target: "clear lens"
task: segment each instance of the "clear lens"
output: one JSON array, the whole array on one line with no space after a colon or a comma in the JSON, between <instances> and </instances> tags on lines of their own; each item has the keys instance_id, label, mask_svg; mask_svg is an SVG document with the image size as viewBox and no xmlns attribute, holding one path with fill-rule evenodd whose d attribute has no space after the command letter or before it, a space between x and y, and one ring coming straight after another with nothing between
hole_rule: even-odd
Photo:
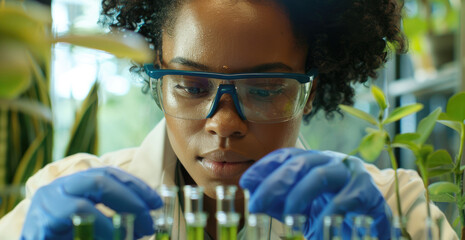
<instances>
[{"instance_id":1,"label":"clear lens","mask_svg":"<svg viewBox=\"0 0 465 240\"><path fill-rule=\"evenodd\" d=\"M182 75L166 75L157 81L157 85L157 93L153 96L160 96L161 104L165 113L174 117L185 119L205 119L210 112L219 87L223 84L234 84L239 101L240 109L248 121L255 122L280 122L288 120L294 117L302 111L310 91L310 83L301 84L296 79L278 78L253 78L233 80L227 80L197 77Z\"/></svg>"},{"instance_id":2,"label":"clear lens","mask_svg":"<svg viewBox=\"0 0 465 240\"><path fill-rule=\"evenodd\" d=\"M294 79L289 79L274 78L270 79L249 79L242 81L237 81L236 86L241 108L248 121L256 122L279 122L288 120L292 118L302 110L305 103L306 97L305 84L300 83Z\"/></svg>"}]
</instances>

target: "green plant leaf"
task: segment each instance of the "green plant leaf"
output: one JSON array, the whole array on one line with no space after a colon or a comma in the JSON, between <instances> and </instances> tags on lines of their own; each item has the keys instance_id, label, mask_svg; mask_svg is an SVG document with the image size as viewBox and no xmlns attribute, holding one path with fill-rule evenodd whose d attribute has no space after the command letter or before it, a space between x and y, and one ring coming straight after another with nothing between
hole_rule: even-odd
<instances>
[{"instance_id":1,"label":"green plant leaf","mask_svg":"<svg viewBox=\"0 0 465 240\"><path fill-rule=\"evenodd\" d=\"M39 56L50 50L50 31L48 31L48 27L52 20L51 15L50 8L30 1L26 3L16 4L8 4L4 7L0 7L0 35L4 39L9 39L19 43L25 43L25 44L31 52L39 53Z\"/></svg>"},{"instance_id":2,"label":"green plant leaf","mask_svg":"<svg viewBox=\"0 0 465 240\"><path fill-rule=\"evenodd\" d=\"M58 42L64 42L79 46L105 51L118 57L123 58L129 58L140 63L152 62L153 58L152 50L149 48L148 44L142 36L136 34L122 33L114 33L112 34L86 35L72 35L59 37L55 40Z\"/></svg>"},{"instance_id":3,"label":"green plant leaf","mask_svg":"<svg viewBox=\"0 0 465 240\"><path fill-rule=\"evenodd\" d=\"M447 193L442 193L444 194L434 195L430 194L430 200L436 202L455 202L456 200L455 196L452 195Z\"/></svg>"},{"instance_id":4,"label":"green plant leaf","mask_svg":"<svg viewBox=\"0 0 465 240\"><path fill-rule=\"evenodd\" d=\"M465 92L460 92L451 97L448 101L446 111L447 115L449 116L451 120L457 121L463 123L465 119Z\"/></svg>"},{"instance_id":5,"label":"green plant leaf","mask_svg":"<svg viewBox=\"0 0 465 240\"><path fill-rule=\"evenodd\" d=\"M339 106L343 111L348 113L360 119L364 120L373 125L377 125L377 122L375 118L369 114L365 112L350 106L341 104Z\"/></svg>"},{"instance_id":6,"label":"green plant leaf","mask_svg":"<svg viewBox=\"0 0 465 240\"><path fill-rule=\"evenodd\" d=\"M4 42L0 42L0 99L13 99L17 97L28 89L32 82L32 75L31 68L29 62L28 54L25 48L19 44L11 42Z\"/></svg>"},{"instance_id":7,"label":"green plant leaf","mask_svg":"<svg viewBox=\"0 0 465 240\"><path fill-rule=\"evenodd\" d=\"M90 91L83 103L77 114L72 130L70 140L67 147L65 153L65 157L76 153L83 152L94 154L97 154L98 134L97 114L98 106L98 91L99 85L97 81Z\"/></svg>"},{"instance_id":8,"label":"green plant leaf","mask_svg":"<svg viewBox=\"0 0 465 240\"><path fill-rule=\"evenodd\" d=\"M460 221L460 216L457 216L453 222L453 226L455 229L458 225Z\"/></svg>"},{"instance_id":9,"label":"green plant leaf","mask_svg":"<svg viewBox=\"0 0 465 240\"><path fill-rule=\"evenodd\" d=\"M425 161L427 160L429 155L434 152L434 147L431 145L427 144L425 145L421 145L421 147L419 153L420 155L423 159Z\"/></svg>"},{"instance_id":10,"label":"green plant leaf","mask_svg":"<svg viewBox=\"0 0 465 240\"><path fill-rule=\"evenodd\" d=\"M0 100L0 105L11 110L20 112L35 118L37 118L49 123L52 123L53 119L52 110L48 107L39 102L24 98L19 98L12 100Z\"/></svg>"},{"instance_id":11,"label":"green plant leaf","mask_svg":"<svg viewBox=\"0 0 465 240\"><path fill-rule=\"evenodd\" d=\"M383 92L381 89L374 85L372 85L371 90L373 96L377 102L379 107L382 111L386 109L387 108L387 104L384 93Z\"/></svg>"},{"instance_id":12,"label":"green plant leaf","mask_svg":"<svg viewBox=\"0 0 465 240\"><path fill-rule=\"evenodd\" d=\"M394 148L402 148L410 150L415 153L419 152L419 148L415 143L411 142L406 142L404 143L393 143L390 145Z\"/></svg>"},{"instance_id":13,"label":"green plant leaf","mask_svg":"<svg viewBox=\"0 0 465 240\"><path fill-rule=\"evenodd\" d=\"M376 132L372 132L366 135L362 140L359 147L359 151L362 158L370 162L372 162L376 160L384 148L386 133L383 131L378 131Z\"/></svg>"},{"instance_id":14,"label":"green plant leaf","mask_svg":"<svg viewBox=\"0 0 465 240\"><path fill-rule=\"evenodd\" d=\"M460 134L463 127L463 123L462 122L453 120L447 113L441 113L439 117L438 122L446 126L451 128Z\"/></svg>"},{"instance_id":15,"label":"green plant leaf","mask_svg":"<svg viewBox=\"0 0 465 240\"><path fill-rule=\"evenodd\" d=\"M426 117L422 119L418 125L417 130L416 132L421 136L417 139L414 141L418 144L422 144L427 140L435 126L437 120L442 111L442 109L441 108L437 108Z\"/></svg>"},{"instance_id":16,"label":"green plant leaf","mask_svg":"<svg viewBox=\"0 0 465 240\"><path fill-rule=\"evenodd\" d=\"M424 107L422 106L424 105L416 103L418 104L413 104L397 108L392 111L386 119L381 123L386 124L393 122L394 122L408 115L415 113L419 111Z\"/></svg>"},{"instance_id":17,"label":"green plant leaf","mask_svg":"<svg viewBox=\"0 0 465 240\"><path fill-rule=\"evenodd\" d=\"M440 195L446 193L451 194L460 193L460 188L456 185L450 182L440 181L442 182L437 182L432 184L428 186L428 188L430 195Z\"/></svg>"},{"instance_id":18,"label":"green plant leaf","mask_svg":"<svg viewBox=\"0 0 465 240\"><path fill-rule=\"evenodd\" d=\"M440 176L448 173L452 173L454 169L454 166L452 165L448 165L450 166L446 166L439 168L427 169L427 174L429 178Z\"/></svg>"},{"instance_id":19,"label":"green plant leaf","mask_svg":"<svg viewBox=\"0 0 465 240\"><path fill-rule=\"evenodd\" d=\"M401 134L397 134L394 138L393 144L394 143L401 143L412 142L420 137L420 134L416 133L405 133Z\"/></svg>"},{"instance_id":20,"label":"green plant leaf","mask_svg":"<svg viewBox=\"0 0 465 240\"><path fill-rule=\"evenodd\" d=\"M426 161L426 166L427 168L431 168L438 167L446 165L453 165L453 161L450 155L446 150L442 149L440 149L428 155L428 157Z\"/></svg>"}]
</instances>

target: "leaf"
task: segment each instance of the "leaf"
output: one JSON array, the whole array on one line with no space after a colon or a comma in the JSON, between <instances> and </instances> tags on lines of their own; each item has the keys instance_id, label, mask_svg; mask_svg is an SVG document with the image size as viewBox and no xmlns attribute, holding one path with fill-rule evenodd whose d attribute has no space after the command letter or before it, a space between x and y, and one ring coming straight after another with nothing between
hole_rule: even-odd
<instances>
[{"instance_id":1,"label":"leaf","mask_svg":"<svg viewBox=\"0 0 465 240\"><path fill-rule=\"evenodd\" d=\"M0 98L0 106L4 106L10 110L17 111L25 114L35 118L38 118L46 122L51 123L52 123L53 119L52 111L51 111L50 107L48 107L37 101L32 100L24 98L18 98L20 99L10 100L1 100Z\"/></svg>"},{"instance_id":2,"label":"leaf","mask_svg":"<svg viewBox=\"0 0 465 240\"><path fill-rule=\"evenodd\" d=\"M39 48L43 50L49 46L48 32L46 30L46 26L52 22L50 9L49 7L45 7L41 4L30 2L19 5L8 5L4 7L0 7L0 36L16 41L26 43L33 49Z\"/></svg>"},{"instance_id":3,"label":"leaf","mask_svg":"<svg viewBox=\"0 0 465 240\"><path fill-rule=\"evenodd\" d=\"M438 122L450 128L451 128L460 134L461 134L462 129L463 127L463 123L458 121L455 121L445 113L441 113L439 117L439 118Z\"/></svg>"},{"instance_id":4,"label":"leaf","mask_svg":"<svg viewBox=\"0 0 465 240\"><path fill-rule=\"evenodd\" d=\"M383 124L387 124L398 120L408 115L415 113L419 111L424 107L422 106L424 105L416 103L418 104L413 104L397 108L392 111L386 119L382 122Z\"/></svg>"},{"instance_id":5,"label":"leaf","mask_svg":"<svg viewBox=\"0 0 465 240\"><path fill-rule=\"evenodd\" d=\"M454 170L454 166L452 165L448 166L447 166L440 168L427 169L427 174L430 178L442 175L449 173L450 173Z\"/></svg>"},{"instance_id":6,"label":"leaf","mask_svg":"<svg viewBox=\"0 0 465 240\"><path fill-rule=\"evenodd\" d=\"M95 154L97 153L97 128L98 126L97 121L98 99L98 91L99 85L97 81L90 91L88 95L84 101L77 115L73 126L71 135L70 140L66 149L65 156L68 156L76 153L83 152Z\"/></svg>"},{"instance_id":7,"label":"leaf","mask_svg":"<svg viewBox=\"0 0 465 240\"><path fill-rule=\"evenodd\" d=\"M381 152L384 148L385 140L385 136L386 136L384 131L379 131L375 132L372 132L366 135L362 140L359 147L359 150L361 157L370 162L372 162L377 159Z\"/></svg>"},{"instance_id":8,"label":"leaf","mask_svg":"<svg viewBox=\"0 0 465 240\"><path fill-rule=\"evenodd\" d=\"M401 134L397 134L394 138L393 144L394 143L401 143L412 142L420 137L420 134L416 133L405 133Z\"/></svg>"},{"instance_id":9,"label":"leaf","mask_svg":"<svg viewBox=\"0 0 465 240\"><path fill-rule=\"evenodd\" d=\"M443 193L445 194L434 195L430 194L430 200L436 202L454 202L456 201L455 196L452 195L447 193Z\"/></svg>"},{"instance_id":10,"label":"leaf","mask_svg":"<svg viewBox=\"0 0 465 240\"><path fill-rule=\"evenodd\" d=\"M382 90L376 86L372 85L371 90L372 94L377 102L379 107L382 111L386 109L387 107L387 103L385 97L385 96Z\"/></svg>"},{"instance_id":11,"label":"leaf","mask_svg":"<svg viewBox=\"0 0 465 240\"><path fill-rule=\"evenodd\" d=\"M121 58L129 58L137 62L143 63L152 62L152 51L143 37L137 34L121 33L114 33L112 34L84 35L71 35L59 37L55 40L58 42L64 42L79 46L91 48L108 52L109 53Z\"/></svg>"},{"instance_id":12,"label":"leaf","mask_svg":"<svg viewBox=\"0 0 465 240\"><path fill-rule=\"evenodd\" d=\"M364 120L373 125L377 125L377 122L375 118L369 114L365 112L350 106L341 104L340 106L339 104L340 109L360 119Z\"/></svg>"},{"instance_id":13,"label":"leaf","mask_svg":"<svg viewBox=\"0 0 465 240\"><path fill-rule=\"evenodd\" d=\"M428 168L432 168L441 166L448 165L452 164L453 166L453 161L450 155L446 150L442 149L441 149L439 150L438 150L429 155L426 161L426 167Z\"/></svg>"},{"instance_id":14,"label":"leaf","mask_svg":"<svg viewBox=\"0 0 465 240\"><path fill-rule=\"evenodd\" d=\"M456 228L457 227L459 222L460 222L460 216L457 216L453 222L453 227Z\"/></svg>"},{"instance_id":15,"label":"leaf","mask_svg":"<svg viewBox=\"0 0 465 240\"><path fill-rule=\"evenodd\" d=\"M13 99L17 97L28 89L32 82L32 77L31 68L29 64L28 54L25 48L18 43L8 42L1 42L0 45L0 99Z\"/></svg>"},{"instance_id":16,"label":"leaf","mask_svg":"<svg viewBox=\"0 0 465 240\"><path fill-rule=\"evenodd\" d=\"M456 185L450 182L440 181L442 182L437 182L432 184L428 186L428 188L430 195L440 195L445 193L452 194L456 193L460 193L460 188Z\"/></svg>"},{"instance_id":17,"label":"leaf","mask_svg":"<svg viewBox=\"0 0 465 240\"><path fill-rule=\"evenodd\" d=\"M20 163L14 176L13 184L18 184L23 183L35 172L41 168L36 168L38 160L41 154L40 153L43 149L43 145L45 142L46 136L42 131L35 139L29 147L21 159Z\"/></svg>"},{"instance_id":18,"label":"leaf","mask_svg":"<svg viewBox=\"0 0 465 240\"><path fill-rule=\"evenodd\" d=\"M442 111L442 109L440 108L436 108L435 110L426 117L422 119L418 125L416 133L417 133L421 136L415 141L418 144L422 144L427 140L435 126L437 120Z\"/></svg>"},{"instance_id":19,"label":"leaf","mask_svg":"<svg viewBox=\"0 0 465 240\"><path fill-rule=\"evenodd\" d=\"M463 123L465 119L465 92L461 92L456 94L449 99L447 104L446 111L447 115L453 120Z\"/></svg>"}]
</instances>

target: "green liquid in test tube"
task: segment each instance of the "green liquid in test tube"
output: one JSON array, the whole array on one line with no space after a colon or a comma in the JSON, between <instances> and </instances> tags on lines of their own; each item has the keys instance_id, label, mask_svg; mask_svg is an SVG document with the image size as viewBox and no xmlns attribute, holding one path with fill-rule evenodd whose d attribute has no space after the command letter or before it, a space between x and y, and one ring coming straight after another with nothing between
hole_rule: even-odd
<instances>
[{"instance_id":1,"label":"green liquid in test tube","mask_svg":"<svg viewBox=\"0 0 465 240\"><path fill-rule=\"evenodd\" d=\"M218 227L218 240L237 240L237 233L240 216L234 209L234 203L237 187L233 185L228 186L216 186L217 208L216 216Z\"/></svg>"},{"instance_id":2,"label":"green liquid in test tube","mask_svg":"<svg viewBox=\"0 0 465 240\"><path fill-rule=\"evenodd\" d=\"M203 187L195 186L184 186L183 190L184 192L184 211L186 222L187 240L204 240L204 229L206 225L207 221L207 214L203 210Z\"/></svg>"},{"instance_id":3,"label":"green liquid in test tube","mask_svg":"<svg viewBox=\"0 0 465 240\"><path fill-rule=\"evenodd\" d=\"M113 235L113 240L133 240L134 238L134 225L135 215L130 213L118 213L120 214L116 214L112 217L113 227L114 228Z\"/></svg>"},{"instance_id":4,"label":"green liquid in test tube","mask_svg":"<svg viewBox=\"0 0 465 240\"><path fill-rule=\"evenodd\" d=\"M170 240L170 233L166 232L158 232L160 233L156 233L155 236L156 236L155 239L158 240Z\"/></svg>"},{"instance_id":5,"label":"green liquid in test tube","mask_svg":"<svg viewBox=\"0 0 465 240\"><path fill-rule=\"evenodd\" d=\"M295 215L287 215L284 217L285 229L285 235L284 239L289 240L301 240L305 239L303 235L303 233L304 225L306 221L306 217L303 215L297 214L293 214Z\"/></svg>"},{"instance_id":6,"label":"green liquid in test tube","mask_svg":"<svg viewBox=\"0 0 465 240\"><path fill-rule=\"evenodd\" d=\"M270 231L271 217L265 214L249 214L248 219L247 217L246 238L248 240L269 240L270 236Z\"/></svg>"},{"instance_id":7,"label":"green liquid in test tube","mask_svg":"<svg viewBox=\"0 0 465 240\"><path fill-rule=\"evenodd\" d=\"M204 227L202 226L187 226L187 239L190 240L203 240L204 238Z\"/></svg>"},{"instance_id":8,"label":"green liquid in test tube","mask_svg":"<svg viewBox=\"0 0 465 240\"><path fill-rule=\"evenodd\" d=\"M220 239L223 240L233 240L237 239L237 226L220 226Z\"/></svg>"},{"instance_id":9,"label":"green liquid in test tube","mask_svg":"<svg viewBox=\"0 0 465 240\"><path fill-rule=\"evenodd\" d=\"M95 216L92 214L76 214L72 216L72 219L74 235L73 239L76 240L92 240L94 237L94 228Z\"/></svg>"},{"instance_id":10,"label":"green liquid in test tube","mask_svg":"<svg viewBox=\"0 0 465 240\"><path fill-rule=\"evenodd\" d=\"M176 200L178 189L176 186L170 186L162 185L157 189L158 195L162 198L163 202L163 207L152 211L150 213L154 223L155 239L160 240L169 240L171 235L171 231L173 223L173 217Z\"/></svg>"}]
</instances>

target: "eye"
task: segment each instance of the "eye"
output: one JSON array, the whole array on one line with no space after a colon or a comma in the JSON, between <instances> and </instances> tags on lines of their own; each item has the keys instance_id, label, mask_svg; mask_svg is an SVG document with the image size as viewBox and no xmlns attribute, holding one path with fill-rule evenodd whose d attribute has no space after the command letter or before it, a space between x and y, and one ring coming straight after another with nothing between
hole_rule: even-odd
<instances>
[{"instance_id":1,"label":"eye","mask_svg":"<svg viewBox=\"0 0 465 240\"><path fill-rule=\"evenodd\" d=\"M250 89L249 90L249 94L259 97L263 98L275 96L283 93L284 91L284 89L282 88L270 90L266 89L258 88L252 88Z\"/></svg>"},{"instance_id":2,"label":"eye","mask_svg":"<svg viewBox=\"0 0 465 240\"><path fill-rule=\"evenodd\" d=\"M197 98L207 96L211 91L212 87L209 81L205 81L189 80L184 79L182 80L177 80L173 86L175 92L180 95L186 97Z\"/></svg>"}]
</instances>

